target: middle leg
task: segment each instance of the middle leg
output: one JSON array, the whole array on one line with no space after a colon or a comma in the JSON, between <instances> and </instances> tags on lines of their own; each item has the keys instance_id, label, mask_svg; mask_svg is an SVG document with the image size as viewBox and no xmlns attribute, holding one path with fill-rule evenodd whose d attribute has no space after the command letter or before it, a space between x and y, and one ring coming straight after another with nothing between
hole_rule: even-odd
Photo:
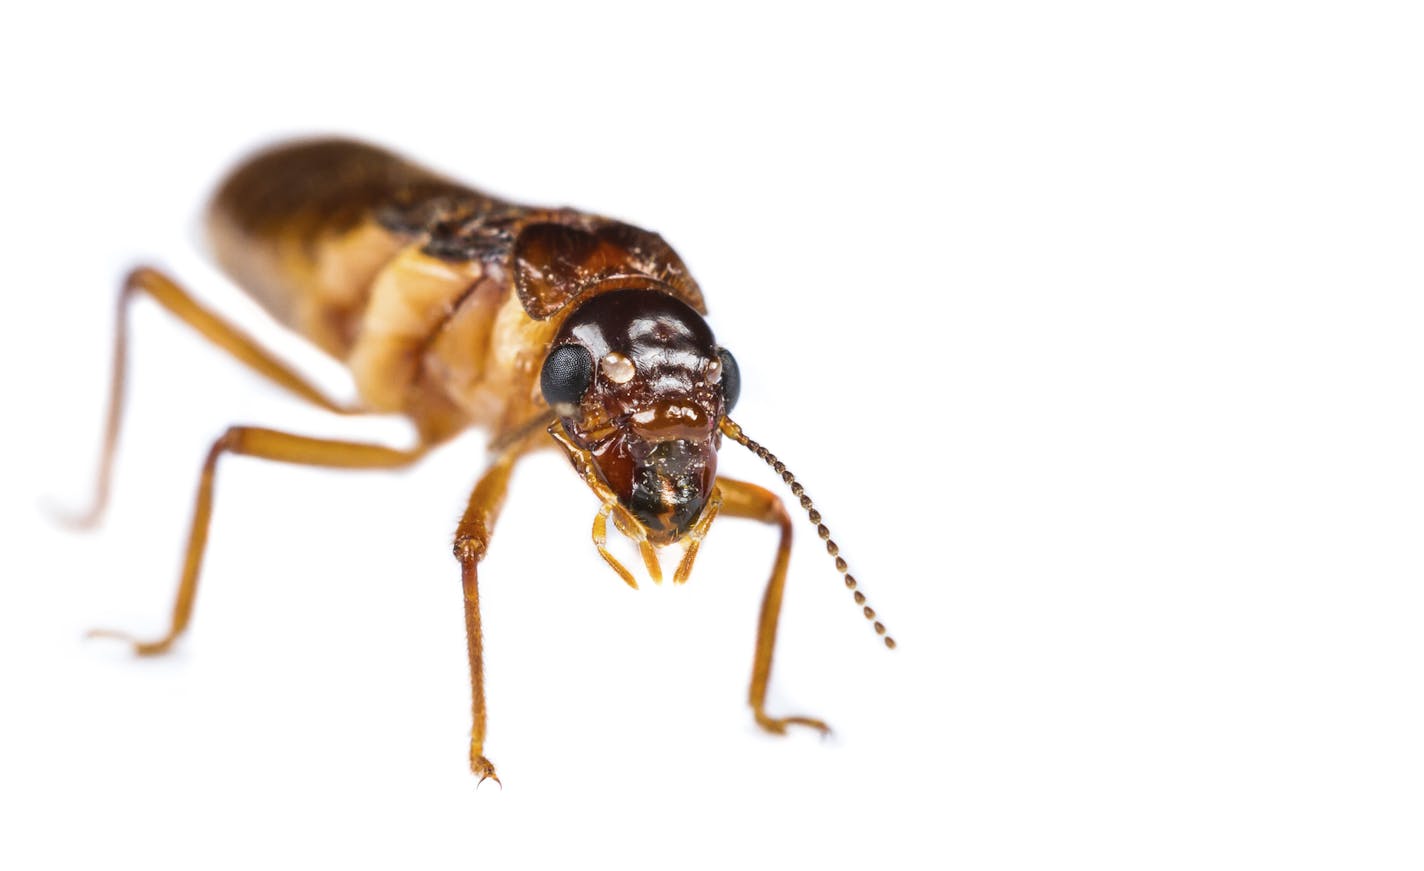
<instances>
[{"instance_id":1,"label":"middle leg","mask_svg":"<svg viewBox=\"0 0 1424 871\"><path fill-rule=\"evenodd\" d=\"M211 517L218 460L226 452L295 464L351 469L399 468L415 462L429 450L429 446L422 444L406 451L383 446L308 437L257 427L235 426L228 429L212 446L203 467L181 577L168 631L160 639L142 641L126 633L103 629L91 631L90 637L113 637L132 644L137 654L146 656L166 653L186 629L190 621L196 597L201 565L206 546Z\"/></svg>"}]
</instances>

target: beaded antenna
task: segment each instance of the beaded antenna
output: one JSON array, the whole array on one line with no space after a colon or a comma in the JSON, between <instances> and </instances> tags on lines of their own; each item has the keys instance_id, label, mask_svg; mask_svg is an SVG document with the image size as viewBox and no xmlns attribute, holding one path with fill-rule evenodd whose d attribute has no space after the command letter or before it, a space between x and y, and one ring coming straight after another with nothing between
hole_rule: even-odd
<instances>
[{"instance_id":1,"label":"beaded antenna","mask_svg":"<svg viewBox=\"0 0 1424 871\"><path fill-rule=\"evenodd\" d=\"M877 634L883 636L885 647L895 650L896 642L887 632L885 625L877 619L875 610L870 606L855 577L849 573L847 561L840 555L839 545L831 538L829 528L823 523L821 513L815 508L811 498L789 469L771 452L762 445L746 436L740 425L725 417L720 428L724 434L754 453L771 467L789 487L812 524L816 524L818 536L826 543L826 551L834 559L836 570L843 575L846 587L850 590L857 605L861 606L864 617L871 621Z\"/></svg>"}]
</instances>

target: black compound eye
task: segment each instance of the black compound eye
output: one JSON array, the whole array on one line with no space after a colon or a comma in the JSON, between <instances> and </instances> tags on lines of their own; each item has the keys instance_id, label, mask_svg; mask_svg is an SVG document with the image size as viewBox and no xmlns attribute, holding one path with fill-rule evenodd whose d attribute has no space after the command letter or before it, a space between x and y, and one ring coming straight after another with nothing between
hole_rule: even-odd
<instances>
[{"instance_id":1,"label":"black compound eye","mask_svg":"<svg viewBox=\"0 0 1424 871\"><path fill-rule=\"evenodd\" d=\"M735 405L740 395L740 374L738 365L731 353L724 348L718 348L718 354L722 367L721 382L724 394L725 410L730 411Z\"/></svg>"},{"instance_id":2,"label":"black compound eye","mask_svg":"<svg viewBox=\"0 0 1424 871\"><path fill-rule=\"evenodd\" d=\"M585 347L575 344L565 344L554 348L547 356L542 368L540 382L543 395L551 407L578 404L593 379L594 365L592 355Z\"/></svg>"}]
</instances>

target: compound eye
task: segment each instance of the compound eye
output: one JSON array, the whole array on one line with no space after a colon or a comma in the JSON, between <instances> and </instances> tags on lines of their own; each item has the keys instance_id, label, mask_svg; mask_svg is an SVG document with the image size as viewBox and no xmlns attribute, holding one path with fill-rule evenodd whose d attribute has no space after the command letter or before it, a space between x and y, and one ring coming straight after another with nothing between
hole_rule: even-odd
<instances>
[{"instance_id":1,"label":"compound eye","mask_svg":"<svg viewBox=\"0 0 1424 871\"><path fill-rule=\"evenodd\" d=\"M731 353L724 348L718 348L718 355L721 366L721 372L720 377L724 395L725 409L729 412L735 405L740 395L740 374L738 365Z\"/></svg>"},{"instance_id":2,"label":"compound eye","mask_svg":"<svg viewBox=\"0 0 1424 871\"><path fill-rule=\"evenodd\" d=\"M554 348L547 356L542 368L540 382L543 395L550 406L562 414L572 413L570 407L577 405L593 379L594 362L591 353L581 345L565 344Z\"/></svg>"}]
</instances>

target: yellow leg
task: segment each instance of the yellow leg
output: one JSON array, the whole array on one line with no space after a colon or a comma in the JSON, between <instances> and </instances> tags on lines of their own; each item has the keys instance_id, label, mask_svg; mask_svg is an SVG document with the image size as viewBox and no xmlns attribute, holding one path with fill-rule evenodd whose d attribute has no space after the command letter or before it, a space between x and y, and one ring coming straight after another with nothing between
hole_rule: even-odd
<instances>
[{"instance_id":1,"label":"yellow leg","mask_svg":"<svg viewBox=\"0 0 1424 871\"><path fill-rule=\"evenodd\" d=\"M722 493L721 516L742 517L777 525L781 531L775 562L763 598L759 619L753 670L749 693L749 700L757 722L763 729L776 734L784 734L789 725L802 725L826 733L830 728L821 720L800 716L777 718L768 716L765 711L765 703L772 665L777 630L792 541L791 521L780 499L769 491L752 484L720 477L717 483Z\"/></svg>"},{"instance_id":2,"label":"yellow leg","mask_svg":"<svg viewBox=\"0 0 1424 871\"><path fill-rule=\"evenodd\" d=\"M141 641L128 634L111 630L94 630L90 636L116 638L129 642L139 655L155 655L167 651L187 627L191 619L212 511L216 468L219 459L225 452L302 465L355 469L399 468L415 462L429 449L423 444L407 451L382 446L313 438L254 427L232 427L212 445L202 470L182 573L168 633L154 641Z\"/></svg>"},{"instance_id":3,"label":"yellow leg","mask_svg":"<svg viewBox=\"0 0 1424 871\"><path fill-rule=\"evenodd\" d=\"M483 675L483 641L478 592L478 565L487 551L494 525L504 502L512 469L523 448L518 443L506 450L477 483L455 535L454 552L461 565L472 695L472 728L470 750L471 769L483 782L486 778L499 782L494 765L483 755L486 730L486 710Z\"/></svg>"},{"instance_id":4,"label":"yellow leg","mask_svg":"<svg viewBox=\"0 0 1424 871\"><path fill-rule=\"evenodd\" d=\"M127 313L131 302L138 293L145 293L176 317L243 364L294 394L328 411L339 414L358 414L361 409L339 403L329 398L241 331L197 303L175 282L152 268L137 268L126 277L118 299L107 415L93 501L87 511L62 519L73 527L92 527L101 517L109 497L113 466L122 416L125 388L128 334Z\"/></svg>"}]
</instances>

